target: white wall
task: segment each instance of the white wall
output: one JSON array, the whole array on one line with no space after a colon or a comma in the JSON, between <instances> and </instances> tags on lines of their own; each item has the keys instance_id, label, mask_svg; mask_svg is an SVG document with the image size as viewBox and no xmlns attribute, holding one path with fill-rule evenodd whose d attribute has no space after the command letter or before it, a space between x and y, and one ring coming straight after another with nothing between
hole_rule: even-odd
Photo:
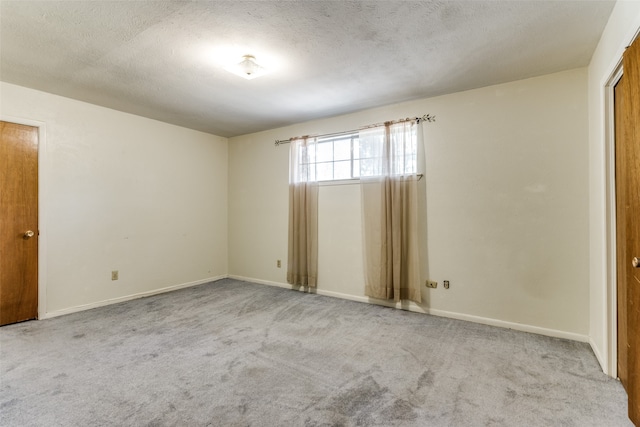
<instances>
[{"instance_id":1,"label":"white wall","mask_svg":"<svg viewBox=\"0 0 640 427\"><path fill-rule=\"evenodd\" d=\"M44 220L41 224L42 257L40 275L46 296L44 300L44 315L50 316L127 298L136 294L156 292L163 288L204 281L227 275L227 139L9 84L0 85L0 115L2 119L43 123L46 131L45 146L41 147L41 209ZM119 270L120 280L111 282L111 270Z\"/></svg>"},{"instance_id":2,"label":"white wall","mask_svg":"<svg viewBox=\"0 0 640 427\"><path fill-rule=\"evenodd\" d=\"M608 207L607 192L609 168L607 166L608 159L607 152L609 148L605 130L605 87L622 57L625 47L631 43L640 26L640 2L626 1L617 1L588 69L589 119L589 191L590 195L589 210L590 260L589 270L590 292L590 337L592 346L605 372L611 375L616 376L615 331L615 324L610 321L610 315L613 311L615 294L612 292L616 282L611 278L612 270L607 267L609 256L607 245L610 227L607 223L607 211Z\"/></svg>"},{"instance_id":3,"label":"white wall","mask_svg":"<svg viewBox=\"0 0 640 427\"><path fill-rule=\"evenodd\" d=\"M441 283L437 290L423 290L426 302L418 310L585 340L589 330L588 227L587 69L576 70L429 99L425 99L233 138L229 142L229 275L282 285L286 282L288 145L274 147L274 140L299 135L343 131L391 119L429 113L437 116L437 122L424 125L427 164L426 185L428 227L426 235L428 277ZM365 301L362 264L359 186L355 185L322 186L320 191L319 292ZM451 280L451 290L442 289L443 279ZM284 260L282 269L276 268L276 259Z\"/></svg>"}]
</instances>

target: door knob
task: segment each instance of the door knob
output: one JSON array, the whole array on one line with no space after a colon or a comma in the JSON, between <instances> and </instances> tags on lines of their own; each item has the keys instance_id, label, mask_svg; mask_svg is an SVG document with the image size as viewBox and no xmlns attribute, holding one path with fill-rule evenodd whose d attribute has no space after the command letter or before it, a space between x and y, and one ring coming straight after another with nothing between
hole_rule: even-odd
<instances>
[{"instance_id":1,"label":"door knob","mask_svg":"<svg viewBox=\"0 0 640 427\"><path fill-rule=\"evenodd\" d=\"M23 237L25 240L30 238L34 236L36 234L31 230L29 230L24 233Z\"/></svg>"},{"instance_id":2,"label":"door knob","mask_svg":"<svg viewBox=\"0 0 640 427\"><path fill-rule=\"evenodd\" d=\"M640 258L636 257L635 256L632 260L632 266L635 268L640 268Z\"/></svg>"}]
</instances>

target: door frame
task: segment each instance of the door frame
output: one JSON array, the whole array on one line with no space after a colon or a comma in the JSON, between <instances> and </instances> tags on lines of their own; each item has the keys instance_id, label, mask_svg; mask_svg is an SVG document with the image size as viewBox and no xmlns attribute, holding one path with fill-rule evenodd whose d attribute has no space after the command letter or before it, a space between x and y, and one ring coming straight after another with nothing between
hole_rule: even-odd
<instances>
[{"instance_id":1,"label":"door frame","mask_svg":"<svg viewBox=\"0 0 640 427\"><path fill-rule=\"evenodd\" d=\"M623 76L622 56L604 86L605 100L605 138L606 208L605 218L606 226L606 262L607 330L607 347L608 359L605 373L617 379L617 360L618 356L617 347L617 244L616 203L615 133L614 88Z\"/></svg>"},{"instance_id":2,"label":"door frame","mask_svg":"<svg viewBox=\"0 0 640 427\"><path fill-rule=\"evenodd\" d=\"M46 123L44 122L24 118L11 116L0 113L0 120L34 127L38 129L38 229L39 233L38 240L38 301L37 318L42 319L46 318L46 278L47 266L46 261L47 235L46 223L47 203L45 195L47 194L47 181L40 178L47 176L47 160Z\"/></svg>"}]
</instances>

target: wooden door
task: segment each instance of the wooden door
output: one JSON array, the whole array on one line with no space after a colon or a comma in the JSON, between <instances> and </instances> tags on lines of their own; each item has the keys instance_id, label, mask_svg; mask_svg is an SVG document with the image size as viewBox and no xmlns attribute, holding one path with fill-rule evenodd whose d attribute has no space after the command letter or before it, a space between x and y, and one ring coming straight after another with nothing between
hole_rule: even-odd
<instances>
[{"instance_id":1,"label":"wooden door","mask_svg":"<svg viewBox=\"0 0 640 427\"><path fill-rule=\"evenodd\" d=\"M0 325L37 318L38 286L38 132L38 128L6 122L0 122L0 308Z\"/></svg>"},{"instance_id":2,"label":"wooden door","mask_svg":"<svg viewBox=\"0 0 640 427\"><path fill-rule=\"evenodd\" d=\"M616 140L617 244L618 263L617 268L619 298L618 302L619 340L619 357L618 361L619 375L628 394L629 402L629 418L640 427L640 41L636 41L626 51L623 58L623 77L615 88Z\"/></svg>"}]
</instances>

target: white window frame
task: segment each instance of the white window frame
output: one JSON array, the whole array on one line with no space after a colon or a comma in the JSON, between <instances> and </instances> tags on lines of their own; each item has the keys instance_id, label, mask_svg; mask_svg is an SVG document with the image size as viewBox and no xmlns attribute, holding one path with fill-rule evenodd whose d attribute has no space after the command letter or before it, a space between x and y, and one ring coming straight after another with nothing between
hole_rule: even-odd
<instances>
[{"instance_id":1,"label":"white window frame","mask_svg":"<svg viewBox=\"0 0 640 427\"><path fill-rule=\"evenodd\" d=\"M330 142L334 144L332 148L332 159L323 159L319 161L309 161L306 165L316 165L316 181L320 184L330 184L334 183L360 181L360 168L359 161L362 159L356 151L357 148L359 152L359 132L357 131L343 133L317 137L313 146L316 151L312 156L302 156L305 157L311 157L316 160L318 155L318 145L325 144ZM349 149L350 155L348 159L344 158L335 159L335 142L349 140ZM339 162L345 162L349 160L349 176L341 176L337 178L335 176L336 169L335 165ZM318 177L319 174L317 165L330 163L333 165L332 170L332 177L328 178L322 177L322 179ZM419 176L422 176L417 173L417 163L418 153L416 152L413 156L415 164L413 166L414 173Z\"/></svg>"}]
</instances>

